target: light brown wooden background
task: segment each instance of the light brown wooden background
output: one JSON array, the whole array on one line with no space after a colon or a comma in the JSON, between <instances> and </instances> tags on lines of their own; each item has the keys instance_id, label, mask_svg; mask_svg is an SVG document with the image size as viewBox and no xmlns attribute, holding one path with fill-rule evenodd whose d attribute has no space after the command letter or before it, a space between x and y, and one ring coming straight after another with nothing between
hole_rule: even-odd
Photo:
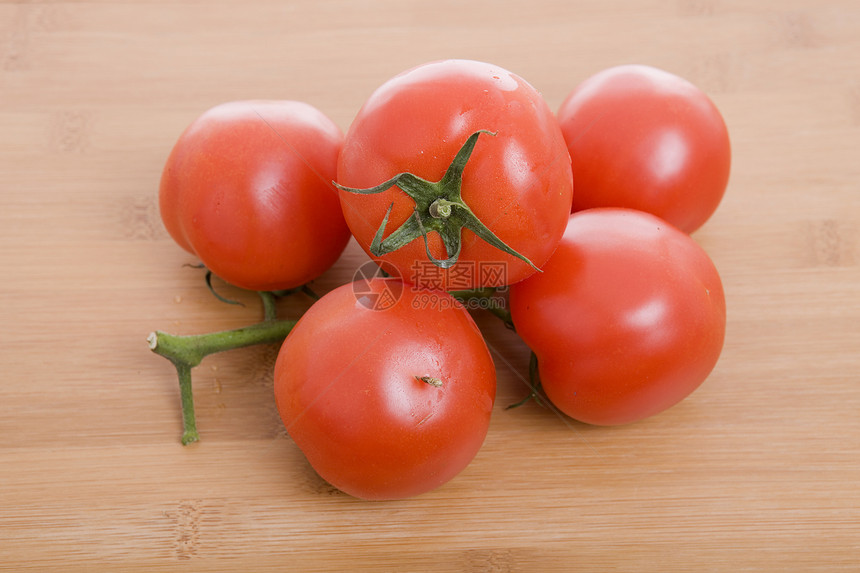
<instances>
[{"instance_id":1,"label":"light brown wooden background","mask_svg":"<svg viewBox=\"0 0 860 573\"><path fill-rule=\"evenodd\" d=\"M0 569L69 571L146 570L636 571L855 570L860 566L860 80L860 5L852 0L478 1L127 2L2 2L0 11ZM345 129L367 95L385 79L412 65L450 56L486 60L515 71L540 89L554 110L578 81L607 66L632 62L650 63L686 77L708 92L723 112L733 140L734 162L730 186L720 212L694 236L714 258L726 285L729 313L726 349L713 375L691 398L660 416L626 427L601 430L563 419L533 404L510 412L503 407L523 396L527 349L513 336L479 314L497 363L500 396L486 446L464 473L444 487L419 498L395 503L364 503L338 493L319 481L282 429L271 395L272 347L211 356L194 373L201 443L181 447L178 392L171 364L149 352L145 339L152 329L191 333L241 326L261 317L253 297L222 286L247 306L227 307L209 296L199 272L182 266L196 261L173 244L160 224L155 195L163 162L180 131L203 110L222 101L250 98L299 99L315 104ZM364 257L353 244L341 262L316 283L321 292L347 280Z\"/></svg>"}]
</instances>

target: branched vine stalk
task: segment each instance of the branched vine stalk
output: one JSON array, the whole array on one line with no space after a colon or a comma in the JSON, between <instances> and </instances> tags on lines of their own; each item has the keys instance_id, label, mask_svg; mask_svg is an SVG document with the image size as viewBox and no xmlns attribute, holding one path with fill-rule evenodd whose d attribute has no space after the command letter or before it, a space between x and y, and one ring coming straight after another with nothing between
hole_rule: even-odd
<instances>
[{"instance_id":1,"label":"branched vine stalk","mask_svg":"<svg viewBox=\"0 0 860 573\"><path fill-rule=\"evenodd\" d=\"M161 331L155 331L149 334L147 340L151 351L168 359L175 366L179 383L183 425L182 444L186 445L199 440L193 401L192 380L192 369L201 363L206 356L223 351L262 344L277 343L283 341L298 321L277 319L276 298L283 293L260 292L264 315L262 322L235 329L196 335L175 335Z\"/></svg>"}]
</instances>

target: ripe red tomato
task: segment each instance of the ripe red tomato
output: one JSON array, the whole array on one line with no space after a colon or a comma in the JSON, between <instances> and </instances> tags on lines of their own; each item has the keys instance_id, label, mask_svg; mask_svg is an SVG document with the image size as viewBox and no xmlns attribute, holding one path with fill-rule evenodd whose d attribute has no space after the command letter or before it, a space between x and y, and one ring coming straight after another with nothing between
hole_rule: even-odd
<instances>
[{"instance_id":1,"label":"ripe red tomato","mask_svg":"<svg viewBox=\"0 0 860 573\"><path fill-rule=\"evenodd\" d=\"M634 210L609 208L588 210L573 214L559 247L542 272L510 287L511 314L518 333L536 354L541 385L550 401L570 417L592 424L611 425L633 422L663 411L688 396L706 379L718 360L724 341L726 313L724 293L719 274L707 254L690 236L652 215Z\"/></svg>"},{"instance_id":2,"label":"ripe red tomato","mask_svg":"<svg viewBox=\"0 0 860 573\"><path fill-rule=\"evenodd\" d=\"M572 159L575 193L573 203L573 211L597 207L624 207L638 209L657 215L690 234L709 219L721 201L728 183L731 159L730 141L726 125L718 109L706 94L686 80L665 71L642 65L627 65L607 69L585 80L568 96L559 109L558 119Z\"/></svg>"},{"instance_id":3,"label":"ripe red tomato","mask_svg":"<svg viewBox=\"0 0 860 573\"><path fill-rule=\"evenodd\" d=\"M305 313L284 342L275 365L274 388L277 406L288 432L321 477L339 489L355 497L373 500L400 499L427 492L449 481L469 464L481 447L487 432L495 395L496 378L493 362L480 332L467 311L446 292L414 289L395 279L374 278L363 282L344 285L328 293Z\"/></svg>"},{"instance_id":4,"label":"ripe red tomato","mask_svg":"<svg viewBox=\"0 0 860 573\"><path fill-rule=\"evenodd\" d=\"M287 289L305 284L329 268L341 254L350 236L341 211L336 191L331 185L343 139L342 132L330 119L308 104L292 101L238 101L219 105L203 113L181 134L164 167L159 194L161 215L166 229L178 244L199 258L208 269L226 281L242 288L262 291Z\"/></svg>"},{"instance_id":5,"label":"ripe red tomato","mask_svg":"<svg viewBox=\"0 0 860 573\"><path fill-rule=\"evenodd\" d=\"M571 203L572 181L569 156L556 120L539 93L523 79L500 67L476 61L452 60L424 64L396 76L379 87L364 104L348 131L338 165L338 184L359 190L377 186L404 172L431 182L440 181L464 144L482 129L472 152L462 171L460 195L476 218L509 247L539 267L549 258L564 230ZM391 262L406 281L421 284L419 273L429 264L428 252L439 261L449 259L457 248L446 249L439 231L430 227L441 221L428 215L427 204L422 208L400 188L393 187L373 195L360 195L341 190L340 199L348 225L360 245L374 258ZM533 266L491 244L467 228L463 230L458 262L442 270L439 283L447 290L452 281L462 284L468 275L471 288L508 285L536 272ZM386 239L418 211L428 232L426 245L421 237L392 252L376 256L371 245L390 207ZM452 219L465 211L455 207ZM419 232L414 224L412 237ZM451 243L461 236L457 231Z\"/></svg>"}]
</instances>

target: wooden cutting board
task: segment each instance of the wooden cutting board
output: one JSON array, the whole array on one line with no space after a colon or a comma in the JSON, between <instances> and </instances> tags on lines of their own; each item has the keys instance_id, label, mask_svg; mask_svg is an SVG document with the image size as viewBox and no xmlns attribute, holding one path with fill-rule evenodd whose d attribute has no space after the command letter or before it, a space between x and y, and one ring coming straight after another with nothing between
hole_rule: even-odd
<instances>
[{"instance_id":1,"label":"wooden cutting board","mask_svg":"<svg viewBox=\"0 0 860 573\"><path fill-rule=\"evenodd\" d=\"M620 3L547 1L439 2L76 2L0 3L0 482L0 569L12 571L636 571L857 570L860 551L860 12L857 2L689 0ZM489 435L476 460L452 482L424 496L399 502L367 503L336 492L316 476L283 429L272 399L273 346L211 355L193 373L201 442L183 448L176 379L171 364L149 352L145 337L155 328L184 334L238 327L260 320L256 295L215 284L245 306L225 306L209 294L195 260L170 241L160 222L155 192L166 156L182 129L207 107L233 99L266 98L307 100L345 128L373 88L410 66L449 56L492 61L530 80L555 110L575 84L602 68L630 61L651 64L684 76L708 92L726 117L733 143L733 172L719 212L694 236L711 255L723 276L729 309L726 346L718 366L703 387L678 406L643 422L616 428L587 427L536 405L504 409L524 395L529 350L492 317L476 312L497 366L499 390ZM366 257L353 242L337 265L314 284L322 293L348 280ZM300 313L306 300L283 302L282 314Z\"/></svg>"}]
</instances>

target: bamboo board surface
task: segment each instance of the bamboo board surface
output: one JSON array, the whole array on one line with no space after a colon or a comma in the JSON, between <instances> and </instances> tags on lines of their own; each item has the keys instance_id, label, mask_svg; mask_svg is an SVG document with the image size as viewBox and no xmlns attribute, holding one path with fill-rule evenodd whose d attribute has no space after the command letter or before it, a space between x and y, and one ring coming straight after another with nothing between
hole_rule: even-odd
<instances>
[{"instance_id":1,"label":"bamboo board surface","mask_svg":"<svg viewBox=\"0 0 860 573\"><path fill-rule=\"evenodd\" d=\"M860 565L860 98L860 4L846 0L801 1L677 0L665 2L453 1L80 2L0 2L0 459L0 570L286 571L635 571L856 570ZM448 485L412 500L370 504L340 494L318 479L283 430L271 394L274 347L257 347L208 357L194 372L200 442L183 448L175 373L169 363L149 352L145 336L156 328L184 335L243 326L261 318L254 296L220 285L246 306L224 306L209 294L191 258L170 240L159 221L156 192L164 159L183 128L209 106L240 98L298 99L317 105L345 130L366 96L390 76L422 62L451 57L492 61L530 80L555 110L576 83L602 68L621 63L648 63L684 76L705 90L723 112L733 140L733 168L729 189L718 213L694 236L712 256L725 282L729 315L725 351L709 380L685 402L647 421L619 428L594 428L565 419L535 405L504 410L523 395L529 353L517 337L478 313L496 362L500 387L489 436L474 462ZM324 292L349 279L366 257L354 243L315 287Z\"/></svg>"}]
</instances>

